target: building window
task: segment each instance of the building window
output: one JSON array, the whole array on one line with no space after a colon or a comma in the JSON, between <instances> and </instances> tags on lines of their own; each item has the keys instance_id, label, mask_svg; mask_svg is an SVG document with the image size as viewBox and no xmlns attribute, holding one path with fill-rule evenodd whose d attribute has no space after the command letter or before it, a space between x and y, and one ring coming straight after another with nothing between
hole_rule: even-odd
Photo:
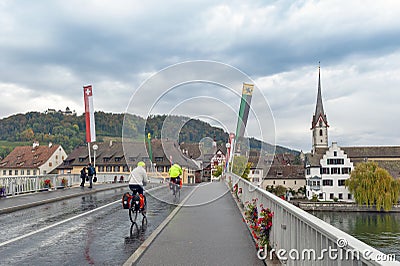
<instances>
[{"instance_id":1,"label":"building window","mask_svg":"<svg viewBox=\"0 0 400 266\"><path fill-rule=\"evenodd\" d=\"M104 166L98 166L98 172L104 172Z\"/></svg>"},{"instance_id":2,"label":"building window","mask_svg":"<svg viewBox=\"0 0 400 266\"><path fill-rule=\"evenodd\" d=\"M57 156L56 154L55 159L58 160L58 155Z\"/></svg>"},{"instance_id":3,"label":"building window","mask_svg":"<svg viewBox=\"0 0 400 266\"><path fill-rule=\"evenodd\" d=\"M306 175L310 175L310 168L307 168L306 171Z\"/></svg>"},{"instance_id":4,"label":"building window","mask_svg":"<svg viewBox=\"0 0 400 266\"><path fill-rule=\"evenodd\" d=\"M327 159L327 164L330 165L338 165L338 164L342 165L344 164L344 160L343 158L340 158L336 159Z\"/></svg>"},{"instance_id":5,"label":"building window","mask_svg":"<svg viewBox=\"0 0 400 266\"><path fill-rule=\"evenodd\" d=\"M109 162L110 160L110 158L105 157L104 159L103 157L103 162Z\"/></svg>"},{"instance_id":6,"label":"building window","mask_svg":"<svg viewBox=\"0 0 400 266\"><path fill-rule=\"evenodd\" d=\"M350 174L351 170L351 168L345 167L346 168L342 168L342 174Z\"/></svg>"},{"instance_id":7,"label":"building window","mask_svg":"<svg viewBox=\"0 0 400 266\"><path fill-rule=\"evenodd\" d=\"M323 199L323 193L319 193L319 199Z\"/></svg>"},{"instance_id":8,"label":"building window","mask_svg":"<svg viewBox=\"0 0 400 266\"><path fill-rule=\"evenodd\" d=\"M321 167L320 170L320 174L329 174L330 170L329 172L329 168L325 167Z\"/></svg>"},{"instance_id":9,"label":"building window","mask_svg":"<svg viewBox=\"0 0 400 266\"><path fill-rule=\"evenodd\" d=\"M332 167L331 170L331 174L339 174L340 172L340 168L334 167Z\"/></svg>"},{"instance_id":10,"label":"building window","mask_svg":"<svg viewBox=\"0 0 400 266\"><path fill-rule=\"evenodd\" d=\"M15 175L18 175L18 170L15 170Z\"/></svg>"},{"instance_id":11,"label":"building window","mask_svg":"<svg viewBox=\"0 0 400 266\"><path fill-rule=\"evenodd\" d=\"M129 168L126 164L123 168L123 172L129 172Z\"/></svg>"},{"instance_id":12,"label":"building window","mask_svg":"<svg viewBox=\"0 0 400 266\"><path fill-rule=\"evenodd\" d=\"M157 166L157 172L163 172L163 168L165 167L161 166Z\"/></svg>"},{"instance_id":13,"label":"building window","mask_svg":"<svg viewBox=\"0 0 400 266\"><path fill-rule=\"evenodd\" d=\"M163 157L155 157L155 162L163 162Z\"/></svg>"},{"instance_id":14,"label":"building window","mask_svg":"<svg viewBox=\"0 0 400 266\"><path fill-rule=\"evenodd\" d=\"M135 157L129 157L128 160L132 162L135 161Z\"/></svg>"},{"instance_id":15,"label":"building window","mask_svg":"<svg viewBox=\"0 0 400 266\"><path fill-rule=\"evenodd\" d=\"M115 157L115 162L120 162L121 161L121 157Z\"/></svg>"},{"instance_id":16,"label":"building window","mask_svg":"<svg viewBox=\"0 0 400 266\"><path fill-rule=\"evenodd\" d=\"M352 194L349 193L348 196L348 200L351 200L352 198Z\"/></svg>"},{"instance_id":17,"label":"building window","mask_svg":"<svg viewBox=\"0 0 400 266\"><path fill-rule=\"evenodd\" d=\"M275 185L275 181L273 181L274 186Z\"/></svg>"},{"instance_id":18,"label":"building window","mask_svg":"<svg viewBox=\"0 0 400 266\"><path fill-rule=\"evenodd\" d=\"M112 172L112 166L106 166L106 172Z\"/></svg>"},{"instance_id":19,"label":"building window","mask_svg":"<svg viewBox=\"0 0 400 266\"><path fill-rule=\"evenodd\" d=\"M37 170L35 168L33 171L33 175L36 175L37 174Z\"/></svg>"},{"instance_id":20,"label":"building window","mask_svg":"<svg viewBox=\"0 0 400 266\"><path fill-rule=\"evenodd\" d=\"M3 170L3 174L5 177L6 173L6 170Z\"/></svg>"},{"instance_id":21,"label":"building window","mask_svg":"<svg viewBox=\"0 0 400 266\"><path fill-rule=\"evenodd\" d=\"M339 193L338 196L339 199L343 199L343 194L341 193Z\"/></svg>"},{"instance_id":22,"label":"building window","mask_svg":"<svg viewBox=\"0 0 400 266\"><path fill-rule=\"evenodd\" d=\"M345 181L343 178L342 180L338 180L338 186L345 186Z\"/></svg>"},{"instance_id":23,"label":"building window","mask_svg":"<svg viewBox=\"0 0 400 266\"><path fill-rule=\"evenodd\" d=\"M295 186L297 182L295 180L294 182Z\"/></svg>"},{"instance_id":24,"label":"building window","mask_svg":"<svg viewBox=\"0 0 400 266\"><path fill-rule=\"evenodd\" d=\"M21 175L24 175L25 174L23 169L22 171L21 169Z\"/></svg>"},{"instance_id":25,"label":"building window","mask_svg":"<svg viewBox=\"0 0 400 266\"><path fill-rule=\"evenodd\" d=\"M337 151L334 151L334 157L338 156L337 155Z\"/></svg>"},{"instance_id":26,"label":"building window","mask_svg":"<svg viewBox=\"0 0 400 266\"><path fill-rule=\"evenodd\" d=\"M27 170L27 175L30 175L30 169Z\"/></svg>"},{"instance_id":27,"label":"building window","mask_svg":"<svg viewBox=\"0 0 400 266\"><path fill-rule=\"evenodd\" d=\"M11 177L12 173L12 170L9 170L9 174Z\"/></svg>"},{"instance_id":28,"label":"building window","mask_svg":"<svg viewBox=\"0 0 400 266\"><path fill-rule=\"evenodd\" d=\"M85 158L79 158L79 162L84 162Z\"/></svg>"},{"instance_id":29,"label":"building window","mask_svg":"<svg viewBox=\"0 0 400 266\"><path fill-rule=\"evenodd\" d=\"M319 135L322 136L323 136L323 132L322 129L319 131Z\"/></svg>"},{"instance_id":30,"label":"building window","mask_svg":"<svg viewBox=\"0 0 400 266\"><path fill-rule=\"evenodd\" d=\"M283 184L285 184L285 181L283 181Z\"/></svg>"},{"instance_id":31,"label":"building window","mask_svg":"<svg viewBox=\"0 0 400 266\"><path fill-rule=\"evenodd\" d=\"M52 162L49 162L49 167L52 167Z\"/></svg>"},{"instance_id":32,"label":"building window","mask_svg":"<svg viewBox=\"0 0 400 266\"><path fill-rule=\"evenodd\" d=\"M115 166L114 168L114 172L119 172L120 170L120 166Z\"/></svg>"},{"instance_id":33,"label":"building window","mask_svg":"<svg viewBox=\"0 0 400 266\"><path fill-rule=\"evenodd\" d=\"M332 199L333 201L334 197L334 193L330 193L330 199Z\"/></svg>"},{"instance_id":34,"label":"building window","mask_svg":"<svg viewBox=\"0 0 400 266\"><path fill-rule=\"evenodd\" d=\"M323 180L323 186L333 186L333 180L329 179L325 179L327 180Z\"/></svg>"}]
</instances>

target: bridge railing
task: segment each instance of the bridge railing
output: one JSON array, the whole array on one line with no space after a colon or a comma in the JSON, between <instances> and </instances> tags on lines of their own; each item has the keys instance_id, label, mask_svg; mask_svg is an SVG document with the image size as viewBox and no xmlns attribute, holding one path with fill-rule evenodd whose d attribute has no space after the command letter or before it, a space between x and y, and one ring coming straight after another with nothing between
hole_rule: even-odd
<instances>
[{"instance_id":1,"label":"bridge railing","mask_svg":"<svg viewBox=\"0 0 400 266\"><path fill-rule=\"evenodd\" d=\"M0 196L12 196L25 193L36 192L44 190L53 189L58 189L66 187L70 187L81 183L81 179L79 174L55 174L53 175L47 175L25 176L14 176L0 177ZM101 173L97 175L98 183L125 182L127 181L129 175L127 174ZM50 186L46 185L45 180L50 180ZM64 178L65 183L61 182Z\"/></svg>"},{"instance_id":2,"label":"bridge railing","mask_svg":"<svg viewBox=\"0 0 400 266\"><path fill-rule=\"evenodd\" d=\"M238 190L242 192L238 194L241 203L257 199L257 207L260 211L260 203L266 208L270 208L274 213L270 236L270 242L273 250L280 260L287 265L399 265L400 263L394 261L394 256L385 254L359 240L295 206L288 202L272 194L233 174L229 173L226 176L226 181L231 181L232 185L238 184ZM265 259L272 255L269 250L266 254L262 254Z\"/></svg>"}]
</instances>

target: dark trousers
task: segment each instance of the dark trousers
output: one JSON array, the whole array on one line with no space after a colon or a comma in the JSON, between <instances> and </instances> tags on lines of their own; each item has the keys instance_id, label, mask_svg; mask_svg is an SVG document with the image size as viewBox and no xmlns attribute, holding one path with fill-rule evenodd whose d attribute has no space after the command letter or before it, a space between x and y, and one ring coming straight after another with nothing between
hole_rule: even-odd
<instances>
[{"instance_id":1,"label":"dark trousers","mask_svg":"<svg viewBox=\"0 0 400 266\"><path fill-rule=\"evenodd\" d=\"M83 187L85 183L85 177L81 177L82 181L80 185L81 186Z\"/></svg>"},{"instance_id":2,"label":"dark trousers","mask_svg":"<svg viewBox=\"0 0 400 266\"><path fill-rule=\"evenodd\" d=\"M92 188L92 184L93 176L88 176L89 178L89 185L90 183L89 188Z\"/></svg>"}]
</instances>

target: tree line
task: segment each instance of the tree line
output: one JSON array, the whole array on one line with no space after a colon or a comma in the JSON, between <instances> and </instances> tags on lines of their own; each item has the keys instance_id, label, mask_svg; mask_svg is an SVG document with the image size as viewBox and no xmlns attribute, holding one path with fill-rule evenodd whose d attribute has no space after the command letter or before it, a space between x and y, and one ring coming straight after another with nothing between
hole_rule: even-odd
<instances>
[{"instance_id":1,"label":"tree line","mask_svg":"<svg viewBox=\"0 0 400 266\"><path fill-rule=\"evenodd\" d=\"M204 138L209 137L214 139L221 144L225 144L228 139L228 134L224 130L197 119L192 119L181 116L153 115L145 119L139 116L134 115L130 115L128 119L124 119L125 114L119 113L120 114L100 112L95 112L96 140L101 143L105 137L121 138L124 122L128 124L130 137L142 139L150 133L153 138L157 138L166 137L175 138L176 132L179 132L178 139L179 142L198 142ZM0 141L12 143L31 143L34 141L39 141L39 143L53 143L62 145L68 154L75 148L85 144L85 115L65 115L61 113L52 113L30 112L24 114L17 114L6 118L0 119ZM12 145L0 145L0 156L4 158L11 150ZM250 148L256 148L261 146L260 141L255 139L250 139ZM280 152L294 152L282 147L278 147Z\"/></svg>"}]
</instances>

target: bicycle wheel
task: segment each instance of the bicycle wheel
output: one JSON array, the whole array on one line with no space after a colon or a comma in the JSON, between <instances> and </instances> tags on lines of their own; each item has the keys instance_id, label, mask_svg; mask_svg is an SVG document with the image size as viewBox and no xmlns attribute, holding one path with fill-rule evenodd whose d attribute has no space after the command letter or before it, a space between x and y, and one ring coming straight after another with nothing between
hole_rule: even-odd
<instances>
[{"instance_id":1,"label":"bicycle wheel","mask_svg":"<svg viewBox=\"0 0 400 266\"><path fill-rule=\"evenodd\" d=\"M173 186L173 194L175 198L177 197L176 193L177 195L177 191L176 184L173 184L172 188Z\"/></svg>"},{"instance_id":2,"label":"bicycle wheel","mask_svg":"<svg viewBox=\"0 0 400 266\"><path fill-rule=\"evenodd\" d=\"M177 185L176 188L177 192L176 192L178 200L180 199L180 189L181 191L180 185Z\"/></svg>"},{"instance_id":3,"label":"bicycle wheel","mask_svg":"<svg viewBox=\"0 0 400 266\"><path fill-rule=\"evenodd\" d=\"M132 223L136 223L136 220L138 215L138 211L136 211L131 208L129 210L129 216Z\"/></svg>"}]
</instances>

